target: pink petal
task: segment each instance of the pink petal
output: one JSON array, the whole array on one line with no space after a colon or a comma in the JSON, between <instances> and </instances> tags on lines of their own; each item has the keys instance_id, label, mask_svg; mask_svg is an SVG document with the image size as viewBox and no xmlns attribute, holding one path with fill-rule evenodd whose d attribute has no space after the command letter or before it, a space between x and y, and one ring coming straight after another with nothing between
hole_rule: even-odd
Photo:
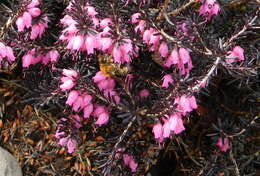
<instances>
[{"instance_id":1,"label":"pink petal","mask_svg":"<svg viewBox=\"0 0 260 176\"><path fill-rule=\"evenodd\" d=\"M78 91L74 90L70 91L70 92L67 99L66 104L70 105L71 107L72 105L77 99L79 95Z\"/></svg>"},{"instance_id":2,"label":"pink petal","mask_svg":"<svg viewBox=\"0 0 260 176\"><path fill-rule=\"evenodd\" d=\"M168 138L169 137L171 132L170 128L170 124L168 120L166 121L165 122L163 126L163 138Z\"/></svg>"},{"instance_id":3,"label":"pink petal","mask_svg":"<svg viewBox=\"0 0 260 176\"><path fill-rule=\"evenodd\" d=\"M178 118L177 119L177 123L175 128L174 131L175 134L180 134L183 130L184 132L185 128L183 124L183 121L181 117L180 117Z\"/></svg>"},{"instance_id":4,"label":"pink petal","mask_svg":"<svg viewBox=\"0 0 260 176\"><path fill-rule=\"evenodd\" d=\"M12 48L8 46L6 46L6 55L8 59L8 60L11 64L14 60L15 62L15 56L14 56Z\"/></svg>"},{"instance_id":5,"label":"pink petal","mask_svg":"<svg viewBox=\"0 0 260 176\"><path fill-rule=\"evenodd\" d=\"M70 138L67 143L68 154L69 153L73 153L75 150L77 144L76 140Z\"/></svg>"},{"instance_id":6,"label":"pink petal","mask_svg":"<svg viewBox=\"0 0 260 176\"><path fill-rule=\"evenodd\" d=\"M112 24L112 19L110 18L105 18L101 20L100 25L103 29L104 28L108 26L110 24Z\"/></svg>"},{"instance_id":7,"label":"pink petal","mask_svg":"<svg viewBox=\"0 0 260 176\"><path fill-rule=\"evenodd\" d=\"M149 90L145 89L144 89L139 92L139 96L142 98L147 98L149 95L150 94Z\"/></svg>"},{"instance_id":8,"label":"pink petal","mask_svg":"<svg viewBox=\"0 0 260 176\"><path fill-rule=\"evenodd\" d=\"M77 78L78 77L78 73L75 71L71 69L63 69L62 75L63 74L65 76L66 76L70 78Z\"/></svg>"},{"instance_id":9,"label":"pink petal","mask_svg":"<svg viewBox=\"0 0 260 176\"><path fill-rule=\"evenodd\" d=\"M239 57L239 61L245 60L244 59L244 49L239 46L235 46L233 49L233 52Z\"/></svg>"},{"instance_id":10,"label":"pink petal","mask_svg":"<svg viewBox=\"0 0 260 176\"><path fill-rule=\"evenodd\" d=\"M97 117L102 113L106 111L105 107L103 106L97 105L99 106L95 107L95 109L93 113L91 114L96 117Z\"/></svg>"},{"instance_id":11,"label":"pink petal","mask_svg":"<svg viewBox=\"0 0 260 176\"><path fill-rule=\"evenodd\" d=\"M162 58L163 56L164 58L168 56L168 47L166 42L162 42L160 45L159 50L159 52Z\"/></svg>"},{"instance_id":12,"label":"pink petal","mask_svg":"<svg viewBox=\"0 0 260 176\"><path fill-rule=\"evenodd\" d=\"M98 119L95 123L96 125L101 126L107 123L109 119L109 116L107 112L105 112L101 113L99 116L98 114Z\"/></svg>"},{"instance_id":13,"label":"pink petal","mask_svg":"<svg viewBox=\"0 0 260 176\"><path fill-rule=\"evenodd\" d=\"M187 63L191 60L190 55L188 50L184 48L180 48L179 51L179 55L184 65L185 64Z\"/></svg>"},{"instance_id":14,"label":"pink petal","mask_svg":"<svg viewBox=\"0 0 260 176\"><path fill-rule=\"evenodd\" d=\"M105 51L111 47L113 43L113 40L109 38L101 38L101 50L104 51Z\"/></svg>"},{"instance_id":15,"label":"pink petal","mask_svg":"<svg viewBox=\"0 0 260 176\"><path fill-rule=\"evenodd\" d=\"M30 54L27 54L23 56L22 59L22 65L23 67L28 68L32 63L35 58Z\"/></svg>"},{"instance_id":16,"label":"pink petal","mask_svg":"<svg viewBox=\"0 0 260 176\"><path fill-rule=\"evenodd\" d=\"M113 49L112 54L115 62L120 63L121 63L122 52L121 52L120 48L119 48L115 46Z\"/></svg>"},{"instance_id":17,"label":"pink petal","mask_svg":"<svg viewBox=\"0 0 260 176\"><path fill-rule=\"evenodd\" d=\"M32 28L30 36L31 41L32 40L34 40L39 36L40 32L40 26L38 25L33 25Z\"/></svg>"},{"instance_id":18,"label":"pink petal","mask_svg":"<svg viewBox=\"0 0 260 176\"><path fill-rule=\"evenodd\" d=\"M34 7L39 5L40 4L38 0L32 0L30 4L26 6L28 7L26 8L34 8Z\"/></svg>"},{"instance_id":19,"label":"pink petal","mask_svg":"<svg viewBox=\"0 0 260 176\"><path fill-rule=\"evenodd\" d=\"M131 23L134 24L139 22L140 20L141 19L137 19L142 15L140 13L136 13L132 15L131 18Z\"/></svg>"},{"instance_id":20,"label":"pink petal","mask_svg":"<svg viewBox=\"0 0 260 176\"><path fill-rule=\"evenodd\" d=\"M173 80L171 74L168 74L163 77L163 82L162 87L164 88L168 88L169 86L169 84L173 83Z\"/></svg>"},{"instance_id":21,"label":"pink petal","mask_svg":"<svg viewBox=\"0 0 260 176\"><path fill-rule=\"evenodd\" d=\"M59 56L59 52L56 50L52 50L48 53L50 54L50 58L52 63L56 63L58 60Z\"/></svg>"},{"instance_id":22,"label":"pink petal","mask_svg":"<svg viewBox=\"0 0 260 176\"><path fill-rule=\"evenodd\" d=\"M161 143L163 139L163 127L161 123L159 122L153 126L153 128L154 138L159 140Z\"/></svg>"},{"instance_id":23,"label":"pink petal","mask_svg":"<svg viewBox=\"0 0 260 176\"><path fill-rule=\"evenodd\" d=\"M75 86L75 83L71 80L70 79L64 82L64 83L60 85L60 87L63 91L68 90L69 90Z\"/></svg>"},{"instance_id":24,"label":"pink petal","mask_svg":"<svg viewBox=\"0 0 260 176\"><path fill-rule=\"evenodd\" d=\"M31 15L32 17L36 17L40 15L41 14L41 10L38 8L32 8L28 9L28 11Z\"/></svg>"},{"instance_id":25,"label":"pink petal","mask_svg":"<svg viewBox=\"0 0 260 176\"><path fill-rule=\"evenodd\" d=\"M100 72L97 72L95 76L92 78L95 83L97 83L106 79L106 77L103 72L99 71Z\"/></svg>"},{"instance_id":26,"label":"pink petal","mask_svg":"<svg viewBox=\"0 0 260 176\"><path fill-rule=\"evenodd\" d=\"M23 13L23 18L22 16L25 26L28 28L32 26L31 21L32 23L32 17L30 13L26 12Z\"/></svg>"},{"instance_id":27,"label":"pink petal","mask_svg":"<svg viewBox=\"0 0 260 176\"><path fill-rule=\"evenodd\" d=\"M84 111L83 109L84 113L83 117L85 118L89 118L91 113L92 113L94 108L93 104L88 104L84 109Z\"/></svg>"},{"instance_id":28,"label":"pink petal","mask_svg":"<svg viewBox=\"0 0 260 176\"><path fill-rule=\"evenodd\" d=\"M59 139L59 145L64 146L67 144L68 140L67 136L66 138L63 138Z\"/></svg>"},{"instance_id":29,"label":"pink petal","mask_svg":"<svg viewBox=\"0 0 260 176\"><path fill-rule=\"evenodd\" d=\"M1 41L0 44L0 57L4 58L5 56L6 58L6 47Z\"/></svg>"},{"instance_id":30,"label":"pink petal","mask_svg":"<svg viewBox=\"0 0 260 176\"><path fill-rule=\"evenodd\" d=\"M75 101L74 101L72 109L74 110L72 111L79 112L79 110L80 110L82 106L83 98L80 96L79 95Z\"/></svg>"},{"instance_id":31,"label":"pink petal","mask_svg":"<svg viewBox=\"0 0 260 176\"><path fill-rule=\"evenodd\" d=\"M25 27L24 21L22 17L18 17L16 21L17 29L18 27L18 32L23 32L24 31L24 27Z\"/></svg>"}]
</instances>

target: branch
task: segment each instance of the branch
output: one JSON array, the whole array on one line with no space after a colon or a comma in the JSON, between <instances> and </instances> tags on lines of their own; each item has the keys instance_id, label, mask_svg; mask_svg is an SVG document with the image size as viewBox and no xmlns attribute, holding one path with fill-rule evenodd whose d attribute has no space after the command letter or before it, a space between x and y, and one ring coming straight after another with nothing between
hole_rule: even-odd
<instances>
[{"instance_id":1,"label":"branch","mask_svg":"<svg viewBox=\"0 0 260 176\"><path fill-rule=\"evenodd\" d=\"M116 143L113 148L112 152L109 156L108 160L102 165L98 167L98 169L103 168L105 169L103 169L102 173L105 175L103 176L108 176L110 175L109 171L111 170L112 164L115 158L115 156L118 152L118 148L119 144L123 141L127 133L132 126L136 120L137 116L133 116L133 117L129 123L128 124L126 128L118 139ZM105 168L103 167L107 167Z\"/></svg>"},{"instance_id":2,"label":"branch","mask_svg":"<svg viewBox=\"0 0 260 176\"><path fill-rule=\"evenodd\" d=\"M198 1L196 0L190 0L189 2L179 8L172 11L166 14L166 15L170 16L174 16L178 15L181 11L185 10L185 9L194 3Z\"/></svg>"},{"instance_id":3,"label":"branch","mask_svg":"<svg viewBox=\"0 0 260 176\"><path fill-rule=\"evenodd\" d=\"M258 18L260 9L260 7L259 7L256 12L256 15L251 19L249 23L244 25L242 29L237 33L232 36L228 41L223 44L223 48L226 48L230 46L233 40L234 40L239 36L244 33L247 29L253 25L254 21Z\"/></svg>"}]
</instances>

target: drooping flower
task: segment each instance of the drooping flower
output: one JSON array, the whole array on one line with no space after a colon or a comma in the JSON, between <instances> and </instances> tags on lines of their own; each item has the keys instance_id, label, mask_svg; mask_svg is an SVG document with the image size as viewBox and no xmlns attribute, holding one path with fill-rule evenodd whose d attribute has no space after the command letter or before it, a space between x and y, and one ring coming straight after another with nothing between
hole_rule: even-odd
<instances>
[{"instance_id":1,"label":"drooping flower","mask_svg":"<svg viewBox=\"0 0 260 176\"><path fill-rule=\"evenodd\" d=\"M169 122L170 130L174 132L176 134L180 134L183 130L184 132L185 128L183 124L183 121L181 115L177 114L171 114L169 118Z\"/></svg>"},{"instance_id":2,"label":"drooping flower","mask_svg":"<svg viewBox=\"0 0 260 176\"><path fill-rule=\"evenodd\" d=\"M217 144L216 144L222 152L225 152L230 149L229 141L228 138L224 138L224 140L221 136L218 140Z\"/></svg>"},{"instance_id":3,"label":"drooping flower","mask_svg":"<svg viewBox=\"0 0 260 176\"><path fill-rule=\"evenodd\" d=\"M244 49L239 46L236 46L232 49L233 50L228 52L229 54L226 59L226 61L229 65L230 64L236 61L243 61L244 59Z\"/></svg>"},{"instance_id":4,"label":"drooping flower","mask_svg":"<svg viewBox=\"0 0 260 176\"><path fill-rule=\"evenodd\" d=\"M168 55L168 47L166 42L162 42L159 47L159 52L161 56L162 57L166 58Z\"/></svg>"},{"instance_id":5,"label":"drooping flower","mask_svg":"<svg viewBox=\"0 0 260 176\"><path fill-rule=\"evenodd\" d=\"M134 160L132 155L127 154L123 154L123 158L124 164L130 168L132 172L136 172L138 165Z\"/></svg>"},{"instance_id":6,"label":"drooping flower","mask_svg":"<svg viewBox=\"0 0 260 176\"><path fill-rule=\"evenodd\" d=\"M159 122L157 123L153 126L153 128L154 138L158 140L160 142L164 141L163 140L163 127L161 123Z\"/></svg>"},{"instance_id":7,"label":"drooping flower","mask_svg":"<svg viewBox=\"0 0 260 176\"><path fill-rule=\"evenodd\" d=\"M150 94L149 90L145 89L144 89L139 92L139 96L142 98L145 98L149 96Z\"/></svg>"},{"instance_id":8,"label":"drooping flower","mask_svg":"<svg viewBox=\"0 0 260 176\"><path fill-rule=\"evenodd\" d=\"M199 10L199 14L205 17L207 19L205 20L210 20L214 15L218 15L219 11L220 11L220 7L218 3L217 4L216 0L202 0L203 4L201 6Z\"/></svg>"},{"instance_id":9,"label":"drooping flower","mask_svg":"<svg viewBox=\"0 0 260 176\"><path fill-rule=\"evenodd\" d=\"M74 153L74 152L76 148L77 143L75 139L69 138L67 144L68 153Z\"/></svg>"},{"instance_id":10,"label":"drooping flower","mask_svg":"<svg viewBox=\"0 0 260 176\"><path fill-rule=\"evenodd\" d=\"M173 80L171 74L168 74L163 77L163 82L162 87L164 88L168 88L169 86L169 84L173 83Z\"/></svg>"},{"instance_id":11,"label":"drooping flower","mask_svg":"<svg viewBox=\"0 0 260 176\"><path fill-rule=\"evenodd\" d=\"M189 97L185 95L183 95L180 97L175 98L174 104L177 104L177 109L180 111L185 115L187 112L191 112L193 109L197 109L197 105L196 100L194 96Z\"/></svg>"},{"instance_id":12,"label":"drooping flower","mask_svg":"<svg viewBox=\"0 0 260 176\"><path fill-rule=\"evenodd\" d=\"M109 114L106 112L102 112L104 113L99 114L97 118L98 118L96 122L95 123L96 125L101 126L105 124L107 124L107 123L109 119Z\"/></svg>"},{"instance_id":13,"label":"drooping flower","mask_svg":"<svg viewBox=\"0 0 260 176\"><path fill-rule=\"evenodd\" d=\"M77 78L78 74L77 72L71 69L63 69L63 70L62 74L67 77L72 78Z\"/></svg>"},{"instance_id":14,"label":"drooping flower","mask_svg":"<svg viewBox=\"0 0 260 176\"><path fill-rule=\"evenodd\" d=\"M70 91L70 92L67 99L66 104L70 105L71 107L72 105L77 99L79 95L78 91L74 90Z\"/></svg>"}]
</instances>

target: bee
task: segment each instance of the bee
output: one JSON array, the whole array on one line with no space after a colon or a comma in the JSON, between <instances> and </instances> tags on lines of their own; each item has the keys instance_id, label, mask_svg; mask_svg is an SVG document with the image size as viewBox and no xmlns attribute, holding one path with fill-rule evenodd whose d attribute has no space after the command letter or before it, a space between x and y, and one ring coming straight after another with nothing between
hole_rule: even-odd
<instances>
[{"instance_id":1,"label":"bee","mask_svg":"<svg viewBox=\"0 0 260 176\"><path fill-rule=\"evenodd\" d=\"M100 69L106 76L114 78L123 77L125 77L130 71L130 65L128 64L123 64L115 63L113 60L112 56L108 54L98 55L98 61Z\"/></svg>"}]
</instances>

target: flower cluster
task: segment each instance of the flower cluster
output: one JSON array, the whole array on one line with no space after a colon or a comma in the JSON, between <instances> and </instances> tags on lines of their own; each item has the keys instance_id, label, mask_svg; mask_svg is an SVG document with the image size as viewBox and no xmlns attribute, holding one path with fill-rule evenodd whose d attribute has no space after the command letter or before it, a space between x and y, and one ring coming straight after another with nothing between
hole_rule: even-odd
<instances>
[{"instance_id":1,"label":"flower cluster","mask_svg":"<svg viewBox=\"0 0 260 176\"><path fill-rule=\"evenodd\" d=\"M40 16L42 12L40 8L36 6L40 6L40 2L37 0L32 0L30 4L26 6L26 11L23 12L22 16L18 17L16 21L16 25L18 30L18 32L24 32L25 29L27 28L27 29L31 28L30 38L31 40L35 40L37 37L41 37L45 30L48 26L48 18L49 17L45 16L40 20L38 20L38 23L32 24L32 19Z\"/></svg>"},{"instance_id":2,"label":"flower cluster","mask_svg":"<svg viewBox=\"0 0 260 176\"><path fill-rule=\"evenodd\" d=\"M98 88L102 91L105 96L109 98L109 97L113 98L114 101L118 104L120 102L120 98L117 92L114 90L115 86L115 82L111 77L107 76L101 71L100 71L98 72L97 72L95 76L92 78L95 83L97 84Z\"/></svg>"},{"instance_id":3,"label":"flower cluster","mask_svg":"<svg viewBox=\"0 0 260 176\"><path fill-rule=\"evenodd\" d=\"M86 119L90 117L91 116L98 118L97 119L95 123L96 125L101 126L107 123L109 119L109 114L107 108L104 106L96 104L94 104L93 100L93 96L83 90L72 90L73 86L74 88L76 84L76 80L78 77L78 73L75 71L71 69L63 69L63 73L62 71L63 76L61 79L62 83L60 87L62 91L66 91L69 90L68 96L66 101L65 103L70 106L71 106L73 111L79 114L82 110L83 112L83 117ZM105 78L107 77L101 77L107 80L101 79L102 83L98 86L103 89L105 93L105 95L114 97L116 102L119 102L119 97L113 89L115 85L115 84L114 80L110 79ZM93 79L97 81L97 77L93 77ZM105 84L106 81L107 81L107 86L106 88ZM110 84L112 83L113 85Z\"/></svg>"},{"instance_id":4,"label":"flower cluster","mask_svg":"<svg viewBox=\"0 0 260 176\"><path fill-rule=\"evenodd\" d=\"M71 50L82 51L87 51L88 54L93 54L95 49L102 51L113 56L115 62L122 63L131 61L133 57L137 57L138 47L133 45L133 43L130 39L126 38L114 39L111 38L112 35L111 30L112 30L110 26L114 26L112 19L108 18L100 19L96 17L97 13L94 7L87 4L81 9L83 14L86 15L86 27L82 30L87 30L82 34L80 33L79 24L76 19L69 15L65 15L63 19L60 20L61 24L63 24L65 28L62 32L62 34L59 38L62 42L67 42L67 48ZM76 8L76 4L72 2L69 7L69 13L74 8Z\"/></svg>"},{"instance_id":5,"label":"flower cluster","mask_svg":"<svg viewBox=\"0 0 260 176\"><path fill-rule=\"evenodd\" d=\"M165 65L167 67L171 67L173 65L177 65L177 67L180 71L180 74L183 75L189 74L193 66L192 67L192 63L189 51L188 50L188 49L183 48L179 48L179 50L176 48L174 48L169 56L166 60Z\"/></svg>"},{"instance_id":6,"label":"flower cluster","mask_svg":"<svg viewBox=\"0 0 260 176\"><path fill-rule=\"evenodd\" d=\"M163 125L160 121L156 123L153 127L153 131L155 139L157 139L161 144L165 138L169 138L171 134L180 134L183 130L184 132L185 128L183 124L183 119L182 119L187 113L192 111L193 109L197 109L197 106L196 101L194 96L189 97L185 95L180 96L182 97L177 97L174 102L175 105L177 105L177 112L175 113L173 113L168 116L162 117L161 120L163 121Z\"/></svg>"},{"instance_id":7,"label":"flower cluster","mask_svg":"<svg viewBox=\"0 0 260 176\"><path fill-rule=\"evenodd\" d=\"M22 65L24 68L28 68L30 65L34 65L41 62L45 65L46 65L50 62L52 63L56 63L58 60L60 55L58 51L54 49L49 51L46 53L45 54L38 51L37 53L36 50L37 49L32 49L26 53L22 58Z\"/></svg>"},{"instance_id":8,"label":"flower cluster","mask_svg":"<svg viewBox=\"0 0 260 176\"><path fill-rule=\"evenodd\" d=\"M135 28L135 32L140 32L142 36L143 42L148 45L150 49L148 50L155 52L159 52L159 53L161 57L166 59L164 65L166 67L171 67L172 65L176 65L179 70L181 75L185 75L189 73L192 68L192 63L190 55L189 50L185 48L173 48L171 52L169 50L168 43L164 41L162 36L156 29L151 27L147 29L146 28L146 23L145 21L140 19L141 13L137 13L132 15L131 20L132 23L137 25ZM186 27L186 23L182 23L178 28L183 33L183 37L184 35L188 35L188 31Z\"/></svg>"},{"instance_id":9,"label":"flower cluster","mask_svg":"<svg viewBox=\"0 0 260 176\"><path fill-rule=\"evenodd\" d=\"M68 124L72 124L75 126L70 128L72 128L72 130L76 128L77 129L81 127L79 123L76 121L80 119L79 118L77 115L72 115L68 118L70 119L65 118L61 118L58 124L59 124L57 128L55 136L58 141L59 141L59 145L64 146L66 146L68 150L68 153L74 153L75 149L76 149L77 143L76 139L69 134L68 133Z\"/></svg>"}]
</instances>

